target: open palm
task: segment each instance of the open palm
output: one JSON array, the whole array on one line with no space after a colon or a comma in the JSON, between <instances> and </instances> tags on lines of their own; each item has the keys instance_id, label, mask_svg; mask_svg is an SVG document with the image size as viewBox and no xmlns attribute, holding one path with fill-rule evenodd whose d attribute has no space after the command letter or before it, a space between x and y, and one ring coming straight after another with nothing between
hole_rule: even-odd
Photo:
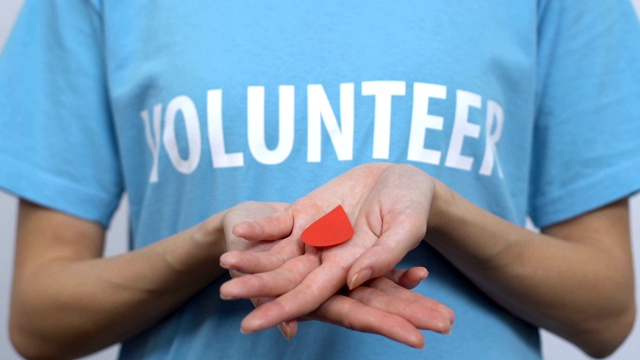
<instances>
[{"instance_id":1,"label":"open palm","mask_svg":"<svg viewBox=\"0 0 640 360\"><path fill-rule=\"evenodd\" d=\"M430 205L435 185L433 179L423 172L411 166L386 164L370 164L357 167L338 177L277 213L264 218L237 224L233 230L234 235L250 240L280 240L271 249L261 252L231 251L222 256L221 265L249 275L234 279L222 285L221 294L227 298L275 297L275 299L256 309L243 320L243 331L253 332L277 325L282 322L303 317L314 311L346 285L353 291L365 282L388 275L408 252L417 246L425 236ZM350 241L333 247L319 248L304 245L299 238L303 230L338 205L342 205L354 227L355 233ZM424 298L429 301L424 319L416 320L421 328L445 333L449 331L453 318L453 312L435 300Z\"/></svg>"}]
</instances>

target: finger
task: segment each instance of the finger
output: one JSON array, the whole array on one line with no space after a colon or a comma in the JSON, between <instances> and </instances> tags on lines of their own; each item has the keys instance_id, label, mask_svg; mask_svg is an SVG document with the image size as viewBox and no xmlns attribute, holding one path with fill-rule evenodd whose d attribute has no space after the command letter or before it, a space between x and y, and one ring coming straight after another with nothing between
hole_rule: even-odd
<instances>
[{"instance_id":1,"label":"finger","mask_svg":"<svg viewBox=\"0 0 640 360\"><path fill-rule=\"evenodd\" d=\"M293 218L289 212L281 211L260 219L241 222L235 225L232 230L234 235L251 241L276 240L286 238L291 234L293 227Z\"/></svg>"},{"instance_id":2,"label":"finger","mask_svg":"<svg viewBox=\"0 0 640 360\"><path fill-rule=\"evenodd\" d=\"M223 254L220 258L220 266L226 269L241 271L248 274L271 271L278 268L291 259L304 254L304 245L292 238L288 238L279 242L268 250L259 252L254 250L242 251L230 251ZM310 254L314 252L314 249L309 249Z\"/></svg>"},{"instance_id":3,"label":"finger","mask_svg":"<svg viewBox=\"0 0 640 360\"><path fill-rule=\"evenodd\" d=\"M229 270L229 274L231 278L239 278L246 275L246 274L239 271L233 270Z\"/></svg>"},{"instance_id":4,"label":"finger","mask_svg":"<svg viewBox=\"0 0 640 360\"><path fill-rule=\"evenodd\" d=\"M311 314L311 318L335 324L353 330L369 333L379 334L391 339L419 349L424 348L424 337L420 331L408 321L402 317L379 310L361 303L351 298L339 295L335 295L325 302L315 311Z\"/></svg>"},{"instance_id":5,"label":"finger","mask_svg":"<svg viewBox=\"0 0 640 360\"><path fill-rule=\"evenodd\" d=\"M237 223L232 230L234 235L252 241L277 240L292 236L295 231L300 232L327 212L322 207L314 202L304 201L302 202L298 201L283 210L266 217Z\"/></svg>"},{"instance_id":6,"label":"finger","mask_svg":"<svg viewBox=\"0 0 640 360\"><path fill-rule=\"evenodd\" d=\"M226 300L244 298L252 298L270 296L279 296L299 285L309 273L320 265L319 258L314 255L307 254L293 258L273 271L235 277L224 283L220 288L220 297Z\"/></svg>"},{"instance_id":7,"label":"finger","mask_svg":"<svg viewBox=\"0 0 640 360\"><path fill-rule=\"evenodd\" d=\"M354 289L363 283L371 279L381 277L388 273L403 259L406 254L418 245L422 238L416 238L418 234L411 230L411 226L400 223L384 232L371 248L368 249L355 260L348 273L347 277L349 280L348 285L350 289Z\"/></svg>"},{"instance_id":8,"label":"finger","mask_svg":"<svg viewBox=\"0 0 640 360\"><path fill-rule=\"evenodd\" d=\"M453 324L455 320L455 314L452 309L438 301L406 289L384 278L378 278L367 283L367 286L381 291L393 297L411 302L419 303L423 306L427 306L437 311L447 318L450 324Z\"/></svg>"},{"instance_id":9,"label":"finger","mask_svg":"<svg viewBox=\"0 0 640 360\"><path fill-rule=\"evenodd\" d=\"M285 321L279 324L278 328L285 338L288 340L292 339L297 333L298 329L298 320L290 320L289 321ZM265 304L271 301L273 301L274 297L263 297L259 298L254 298L250 300L256 308Z\"/></svg>"},{"instance_id":10,"label":"finger","mask_svg":"<svg viewBox=\"0 0 640 360\"><path fill-rule=\"evenodd\" d=\"M429 275L428 270L423 267L413 267L405 270L399 269L393 269L392 271L385 275L386 278L403 287L407 289L413 289Z\"/></svg>"},{"instance_id":11,"label":"finger","mask_svg":"<svg viewBox=\"0 0 640 360\"><path fill-rule=\"evenodd\" d=\"M411 323L416 327L421 329L433 331L444 334L450 333L451 327L451 323L449 318L435 307L433 300L422 296L411 299L395 296L372 287L366 286L362 286L349 293L349 296L355 300L384 312L396 315L405 319ZM396 284L392 284L401 292L408 293L412 291L403 288ZM381 281L391 281L387 279L381 279Z\"/></svg>"},{"instance_id":12,"label":"finger","mask_svg":"<svg viewBox=\"0 0 640 360\"><path fill-rule=\"evenodd\" d=\"M285 321L279 324L278 327L282 334L289 340L290 340L297 334L298 328L298 322L295 320L288 320L290 321Z\"/></svg>"},{"instance_id":13,"label":"finger","mask_svg":"<svg viewBox=\"0 0 640 360\"><path fill-rule=\"evenodd\" d=\"M422 302L430 306L438 311L448 318L451 324L453 324L455 320L455 314L453 310L447 306L436 300L422 295L413 291L405 291L407 290L391 282L382 280L382 278L372 280L368 284L369 287L375 288L392 296L404 299L408 301L413 301Z\"/></svg>"},{"instance_id":14,"label":"finger","mask_svg":"<svg viewBox=\"0 0 640 360\"><path fill-rule=\"evenodd\" d=\"M290 291L280 296L267 304L256 309L246 316L241 325L244 332L250 333L266 329L287 320L296 319L308 314L316 309L323 303L337 292L345 283L345 270L341 267L325 263L314 269L300 284Z\"/></svg>"}]
</instances>

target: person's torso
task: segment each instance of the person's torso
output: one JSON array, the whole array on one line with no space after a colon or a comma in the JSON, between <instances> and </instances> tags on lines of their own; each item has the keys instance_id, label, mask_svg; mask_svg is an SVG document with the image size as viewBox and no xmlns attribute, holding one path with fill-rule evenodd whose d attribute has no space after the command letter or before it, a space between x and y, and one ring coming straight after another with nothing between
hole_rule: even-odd
<instances>
[{"instance_id":1,"label":"person's torso","mask_svg":"<svg viewBox=\"0 0 640 360\"><path fill-rule=\"evenodd\" d=\"M276 2L106 2L102 7L108 83L131 209L133 248L139 248L191 226L224 209L246 200L293 201L355 165L377 161L413 164L436 177L478 205L513 222L524 223L534 111L537 4L506 1L444 1L387 3L382 1ZM457 322L451 336L428 335L426 350L418 351L372 335L364 335L319 324L303 324L299 336L287 343L275 330L248 336L239 334L239 321L251 306L245 302L220 302L216 282L159 325L124 345L123 356L254 358L315 358L371 357L370 351L382 358L535 358L540 355L536 329L511 316L488 299L434 250L425 245L413 251L402 265L425 264L432 274L417 290L444 303L456 310Z\"/></svg>"}]
</instances>

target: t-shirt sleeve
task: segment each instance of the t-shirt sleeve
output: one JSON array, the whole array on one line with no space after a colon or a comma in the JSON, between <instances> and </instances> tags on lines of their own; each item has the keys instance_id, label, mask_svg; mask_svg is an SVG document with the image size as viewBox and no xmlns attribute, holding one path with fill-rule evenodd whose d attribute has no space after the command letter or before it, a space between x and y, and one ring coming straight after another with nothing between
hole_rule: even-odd
<instances>
[{"instance_id":1,"label":"t-shirt sleeve","mask_svg":"<svg viewBox=\"0 0 640 360\"><path fill-rule=\"evenodd\" d=\"M537 114L533 143L533 152L529 199L529 213L537 227L545 227L571 218L632 194L640 189L640 26L629 0L603 1L595 0L577 1L551 0L541 2L538 33Z\"/></svg>"},{"instance_id":2,"label":"t-shirt sleeve","mask_svg":"<svg viewBox=\"0 0 640 360\"><path fill-rule=\"evenodd\" d=\"M117 143L111 118L105 72L100 10L88 1L78 0L59 1L27 1L23 8L0 59L0 189L44 206L107 225L119 202L123 189Z\"/></svg>"}]
</instances>

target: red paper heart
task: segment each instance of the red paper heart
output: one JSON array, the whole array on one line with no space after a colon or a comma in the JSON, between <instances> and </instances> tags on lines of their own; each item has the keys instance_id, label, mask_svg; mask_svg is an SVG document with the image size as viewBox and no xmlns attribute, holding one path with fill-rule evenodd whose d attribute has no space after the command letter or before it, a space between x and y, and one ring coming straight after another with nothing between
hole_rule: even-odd
<instances>
[{"instance_id":1,"label":"red paper heart","mask_svg":"<svg viewBox=\"0 0 640 360\"><path fill-rule=\"evenodd\" d=\"M337 245L346 242L355 234L347 215L340 204L337 207L310 225L301 235L303 242L309 245L320 247L325 247Z\"/></svg>"}]
</instances>

